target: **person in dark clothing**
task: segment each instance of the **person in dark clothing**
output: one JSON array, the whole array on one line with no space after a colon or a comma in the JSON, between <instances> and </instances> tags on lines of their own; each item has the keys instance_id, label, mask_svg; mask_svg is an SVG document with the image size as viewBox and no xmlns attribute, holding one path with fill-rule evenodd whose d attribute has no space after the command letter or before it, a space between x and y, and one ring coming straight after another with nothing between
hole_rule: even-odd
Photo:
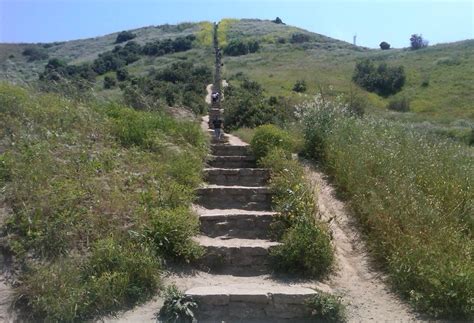
<instances>
[{"instance_id":1,"label":"person in dark clothing","mask_svg":"<svg viewBox=\"0 0 474 323\"><path fill-rule=\"evenodd\" d=\"M221 119L217 118L213 120L214 134L216 139L220 139L221 135L221 131L223 122Z\"/></svg>"}]
</instances>

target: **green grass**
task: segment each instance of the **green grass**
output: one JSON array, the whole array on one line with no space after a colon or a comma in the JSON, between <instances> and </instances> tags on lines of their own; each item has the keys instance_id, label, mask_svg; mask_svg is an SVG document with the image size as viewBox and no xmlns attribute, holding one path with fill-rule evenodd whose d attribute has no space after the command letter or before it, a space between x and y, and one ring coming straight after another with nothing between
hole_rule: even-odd
<instances>
[{"instance_id":1,"label":"green grass","mask_svg":"<svg viewBox=\"0 0 474 323\"><path fill-rule=\"evenodd\" d=\"M197 121L178 121L163 113L140 112L115 103L100 102L93 99L79 101L53 94L44 94L0 83L0 187L4 195L6 205L10 211L1 229L5 242L3 247L13 253L16 264L21 268L19 291L22 299L18 302L33 321L39 318L54 321L77 321L96 317L141 302L156 293L160 280L159 274L164 261L190 261L199 257L201 250L190 239L198 230L197 217L188 210L194 198L194 189L201 183L201 172L208 145Z\"/></svg>"},{"instance_id":2,"label":"green grass","mask_svg":"<svg viewBox=\"0 0 474 323\"><path fill-rule=\"evenodd\" d=\"M449 140L445 140L405 124L374 118L359 119L343 114L340 103L325 102L320 98L305 106L302 119L305 128L306 150L309 155L321 161L343 194L350 199L350 204L366 231L370 245L375 255L384 265L394 287L419 310L437 317L474 318L474 271L472 255L474 248L472 237L474 226L473 212L474 208L474 170L472 162L473 149Z\"/></svg>"}]
</instances>

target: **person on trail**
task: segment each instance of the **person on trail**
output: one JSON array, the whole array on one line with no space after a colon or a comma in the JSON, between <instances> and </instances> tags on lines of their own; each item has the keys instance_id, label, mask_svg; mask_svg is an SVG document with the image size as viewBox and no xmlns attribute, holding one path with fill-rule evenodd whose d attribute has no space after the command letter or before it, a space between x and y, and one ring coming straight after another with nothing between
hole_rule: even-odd
<instances>
[{"instance_id":1,"label":"person on trail","mask_svg":"<svg viewBox=\"0 0 474 323\"><path fill-rule=\"evenodd\" d=\"M221 132L223 121L219 118L217 118L213 120L214 134L216 139L220 140L222 134Z\"/></svg>"}]
</instances>

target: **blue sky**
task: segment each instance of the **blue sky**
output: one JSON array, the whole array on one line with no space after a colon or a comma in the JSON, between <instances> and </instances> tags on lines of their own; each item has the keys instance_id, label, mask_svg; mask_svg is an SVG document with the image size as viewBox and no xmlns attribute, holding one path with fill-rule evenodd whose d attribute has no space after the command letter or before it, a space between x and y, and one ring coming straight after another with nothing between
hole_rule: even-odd
<instances>
[{"instance_id":1,"label":"blue sky","mask_svg":"<svg viewBox=\"0 0 474 323\"><path fill-rule=\"evenodd\" d=\"M385 1L381 0L249 0L205 0L201 1L179 0L0 0L0 42L49 42L94 37L118 31L150 25L188 21L217 21L225 17L272 19L279 16L288 24L339 39L351 42L353 35L357 33L357 44L369 47L377 47L381 41L387 41L394 47L405 47L409 45L409 36L414 33L422 34L431 44L455 41L474 38L474 1L402 0Z\"/></svg>"}]
</instances>

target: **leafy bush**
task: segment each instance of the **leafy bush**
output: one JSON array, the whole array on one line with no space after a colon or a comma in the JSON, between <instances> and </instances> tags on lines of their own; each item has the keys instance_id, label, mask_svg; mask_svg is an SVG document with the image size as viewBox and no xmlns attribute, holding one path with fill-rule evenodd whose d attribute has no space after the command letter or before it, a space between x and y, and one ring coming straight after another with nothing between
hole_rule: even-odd
<instances>
[{"instance_id":1,"label":"leafy bush","mask_svg":"<svg viewBox=\"0 0 474 323\"><path fill-rule=\"evenodd\" d=\"M197 309L198 305L192 298L188 297L175 286L171 285L172 286L168 286L164 294L164 304L157 315L157 320L160 322L172 323L181 322L181 323L192 322L196 319L193 311Z\"/></svg>"},{"instance_id":2,"label":"leafy bush","mask_svg":"<svg viewBox=\"0 0 474 323\"><path fill-rule=\"evenodd\" d=\"M405 97L403 97L396 99L392 99L387 105L387 109L399 112L406 112L410 111L410 104L409 100Z\"/></svg>"},{"instance_id":3,"label":"leafy bush","mask_svg":"<svg viewBox=\"0 0 474 323\"><path fill-rule=\"evenodd\" d=\"M386 50L390 49L390 44L384 41L379 44L379 45L382 50Z\"/></svg>"},{"instance_id":4,"label":"leafy bush","mask_svg":"<svg viewBox=\"0 0 474 323\"><path fill-rule=\"evenodd\" d=\"M281 19L282 18L276 17L276 19L271 21L277 24L281 24L285 25Z\"/></svg>"},{"instance_id":5,"label":"leafy bush","mask_svg":"<svg viewBox=\"0 0 474 323\"><path fill-rule=\"evenodd\" d=\"M271 123L278 124L282 124L293 119L294 106L291 101L285 98L275 97L265 98L263 89L259 83L249 80L243 76L240 76L241 81L240 86L229 85L225 90L225 95L226 99L223 101L225 125L227 129L233 130L242 127L246 127L253 128L260 125Z\"/></svg>"},{"instance_id":6,"label":"leafy bush","mask_svg":"<svg viewBox=\"0 0 474 323\"><path fill-rule=\"evenodd\" d=\"M333 251L328 230L324 225L315 220L317 209L314 199L314 190L305 182L303 169L297 161L288 158L288 152L278 148L274 148L258 162L263 166L271 169L271 177L270 184L273 194L273 203L275 211L279 212L279 216L272 225L273 232L276 238L282 241L282 245L271 250L272 265L278 270L293 273L298 273L310 277L320 277L328 273L332 265L334 258Z\"/></svg>"},{"instance_id":7,"label":"leafy bush","mask_svg":"<svg viewBox=\"0 0 474 323\"><path fill-rule=\"evenodd\" d=\"M233 56L237 56L244 55L251 53L254 53L258 51L260 47L259 42L255 40L237 40L239 39L230 41L223 51L225 55Z\"/></svg>"},{"instance_id":8,"label":"leafy bush","mask_svg":"<svg viewBox=\"0 0 474 323\"><path fill-rule=\"evenodd\" d=\"M111 76L105 76L103 85L104 87L104 89L109 89L113 88L117 85L116 78L115 78Z\"/></svg>"},{"instance_id":9,"label":"leafy bush","mask_svg":"<svg viewBox=\"0 0 474 323\"><path fill-rule=\"evenodd\" d=\"M193 35L189 35L185 37L178 37L174 40L168 39L160 41L158 40L153 42L149 42L144 45L142 49L142 54L150 56L162 56L170 53L181 52L186 51L191 49L193 45L193 41L197 38Z\"/></svg>"},{"instance_id":10,"label":"leafy bush","mask_svg":"<svg viewBox=\"0 0 474 323\"><path fill-rule=\"evenodd\" d=\"M117 45L112 51L108 51L98 55L100 56L92 62L92 68L97 74L101 75L106 73L110 71L116 71L119 69L140 59L141 47L139 44L133 41L129 41L123 48L121 45Z\"/></svg>"},{"instance_id":11,"label":"leafy bush","mask_svg":"<svg viewBox=\"0 0 474 323\"><path fill-rule=\"evenodd\" d=\"M291 35L290 42L294 44L309 42L310 41L310 37L308 34L300 33L295 33Z\"/></svg>"},{"instance_id":12,"label":"leafy bush","mask_svg":"<svg viewBox=\"0 0 474 323\"><path fill-rule=\"evenodd\" d=\"M341 301L341 298L324 292L318 291L318 293L307 301L306 304L312 311L312 316L316 319L321 320L325 322L346 322L346 309L344 305Z\"/></svg>"},{"instance_id":13,"label":"leafy bush","mask_svg":"<svg viewBox=\"0 0 474 323\"><path fill-rule=\"evenodd\" d=\"M207 84L212 81L212 72L208 67L202 66L197 66L188 62L177 62L162 70L158 71L153 71L147 76L141 77L135 80L123 87L125 100L127 102L136 109L145 110L149 110L162 109L165 105L172 106L184 106L190 110L197 114L204 112L206 108L204 100L204 96Z\"/></svg>"},{"instance_id":14,"label":"leafy bush","mask_svg":"<svg viewBox=\"0 0 474 323\"><path fill-rule=\"evenodd\" d=\"M428 41L424 39L423 38L421 34L420 35L416 34L413 34L410 38L411 49L414 50L415 50L427 47L428 45Z\"/></svg>"},{"instance_id":15,"label":"leafy bush","mask_svg":"<svg viewBox=\"0 0 474 323\"><path fill-rule=\"evenodd\" d=\"M128 80L130 77L130 75L127 69L125 68L118 68L116 72L116 77L119 82L122 82Z\"/></svg>"},{"instance_id":16,"label":"leafy bush","mask_svg":"<svg viewBox=\"0 0 474 323\"><path fill-rule=\"evenodd\" d=\"M22 55L28 57L28 61L31 62L38 60L44 60L48 59L49 55L48 55L47 51L40 47L29 47L24 50L23 49Z\"/></svg>"},{"instance_id":17,"label":"leafy bush","mask_svg":"<svg viewBox=\"0 0 474 323\"><path fill-rule=\"evenodd\" d=\"M122 31L117 35L115 43L118 44L118 43L122 43L135 38L136 36L137 35L129 31Z\"/></svg>"},{"instance_id":18,"label":"leafy bush","mask_svg":"<svg viewBox=\"0 0 474 323\"><path fill-rule=\"evenodd\" d=\"M304 221L299 221L286 232L283 236L281 245L271 250L271 254L273 267L277 270L297 274L301 274L306 277L319 278L327 274L330 270L334 260L333 249L329 237L328 232L306 217Z\"/></svg>"},{"instance_id":19,"label":"leafy bush","mask_svg":"<svg viewBox=\"0 0 474 323\"><path fill-rule=\"evenodd\" d=\"M354 118L344 112L344 108L336 102L330 104L317 100L301 108L305 111L300 118L304 123L306 145L309 155L320 159L345 195L350 198L353 209L367 231L370 245L376 256L385 264L393 285L418 309L438 317L473 318L474 270L472 266L472 250L474 246L471 237L474 224L472 217L474 194L472 187L472 173L471 153L466 146L459 145L450 140L443 140L430 133L426 134L409 126L385 120Z\"/></svg>"},{"instance_id":20,"label":"leafy bush","mask_svg":"<svg viewBox=\"0 0 474 323\"><path fill-rule=\"evenodd\" d=\"M375 92L382 96L387 96L399 92L405 83L405 73L402 66L394 67L390 67L385 63L381 63L376 67L373 62L368 59L357 62L353 75L352 80L360 86L371 92Z\"/></svg>"},{"instance_id":21,"label":"leafy bush","mask_svg":"<svg viewBox=\"0 0 474 323\"><path fill-rule=\"evenodd\" d=\"M293 87L293 91L301 93L301 92L305 92L307 90L307 86L305 81L303 80L297 80Z\"/></svg>"},{"instance_id":22,"label":"leafy bush","mask_svg":"<svg viewBox=\"0 0 474 323\"><path fill-rule=\"evenodd\" d=\"M191 238L199 233L199 221L197 216L189 211L189 207L178 207L172 210L158 209L150 216L150 225L145 229L146 235L153 243L158 253L167 259L189 262L196 260L201 257L203 253L203 249L195 242Z\"/></svg>"},{"instance_id":23,"label":"leafy bush","mask_svg":"<svg viewBox=\"0 0 474 323\"><path fill-rule=\"evenodd\" d=\"M274 125L263 125L256 128L254 135L251 142L252 151L257 159L258 160L266 156L272 149L276 148L280 148L284 151L290 154L298 149L295 144L295 140L291 137L289 133L281 129Z\"/></svg>"}]
</instances>

